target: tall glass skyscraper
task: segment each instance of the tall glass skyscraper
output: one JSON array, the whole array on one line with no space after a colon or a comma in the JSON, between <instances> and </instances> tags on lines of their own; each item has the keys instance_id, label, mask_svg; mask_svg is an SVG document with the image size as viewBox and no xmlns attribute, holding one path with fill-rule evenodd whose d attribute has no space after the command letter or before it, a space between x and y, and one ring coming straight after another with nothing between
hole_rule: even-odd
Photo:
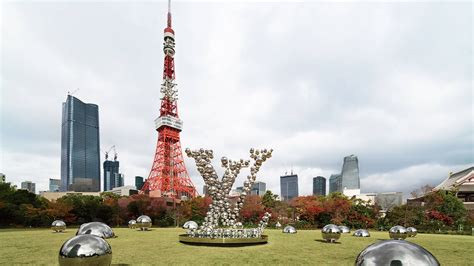
<instances>
[{"instance_id":1,"label":"tall glass skyscraper","mask_svg":"<svg viewBox=\"0 0 474 266\"><path fill-rule=\"evenodd\" d=\"M72 96L68 95L66 100L63 104L62 111L62 125L61 148L61 191L96 192L100 191L100 160L99 123L98 106L95 104L87 104Z\"/></svg>"},{"instance_id":2,"label":"tall glass skyscraper","mask_svg":"<svg viewBox=\"0 0 474 266\"><path fill-rule=\"evenodd\" d=\"M342 192L342 178L341 174L332 174L329 179L329 193L338 192Z\"/></svg>"},{"instance_id":3,"label":"tall glass skyscraper","mask_svg":"<svg viewBox=\"0 0 474 266\"><path fill-rule=\"evenodd\" d=\"M296 197L298 197L298 176L293 174L291 175L281 176L280 178L281 196L282 200L290 200Z\"/></svg>"},{"instance_id":4,"label":"tall glass skyscraper","mask_svg":"<svg viewBox=\"0 0 474 266\"><path fill-rule=\"evenodd\" d=\"M360 189L359 169L358 164L358 160L357 156L353 155L351 155L344 157L344 160L341 174L342 176L342 189Z\"/></svg>"},{"instance_id":5,"label":"tall glass skyscraper","mask_svg":"<svg viewBox=\"0 0 474 266\"><path fill-rule=\"evenodd\" d=\"M123 186L123 180L121 175L119 172L119 161L113 161L107 160L103 162L104 178L104 191L109 191L116 187L119 187Z\"/></svg>"},{"instance_id":6,"label":"tall glass skyscraper","mask_svg":"<svg viewBox=\"0 0 474 266\"><path fill-rule=\"evenodd\" d=\"M325 196L326 194L326 178L325 178L321 176L318 176L313 178L313 195L320 196Z\"/></svg>"},{"instance_id":7,"label":"tall glass skyscraper","mask_svg":"<svg viewBox=\"0 0 474 266\"><path fill-rule=\"evenodd\" d=\"M143 188L144 182L144 178L140 176L135 176L135 186L137 190L141 190L142 186Z\"/></svg>"}]
</instances>

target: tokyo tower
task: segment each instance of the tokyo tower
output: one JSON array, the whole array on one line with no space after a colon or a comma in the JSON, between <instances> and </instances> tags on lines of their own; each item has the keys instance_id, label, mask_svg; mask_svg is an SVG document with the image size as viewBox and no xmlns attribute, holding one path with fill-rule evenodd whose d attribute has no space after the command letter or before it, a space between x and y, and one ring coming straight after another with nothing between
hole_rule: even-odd
<instances>
[{"instance_id":1,"label":"tokyo tower","mask_svg":"<svg viewBox=\"0 0 474 266\"><path fill-rule=\"evenodd\" d=\"M174 60L175 48L175 42L174 31L172 28L172 22L170 8L170 2L168 1L167 27L164 30L164 45L163 50L165 55L164 60L163 80L160 92L162 93L160 115L155 121L155 126L158 133L158 140L154 159L150 173L141 191L152 195L168 197L179 199L183 196L194 197L198 194L188 174L184 163L180 141L180 134L183 122L178 116L177 99L177 90L175 80Z\"/></svg>"}]
</instances>

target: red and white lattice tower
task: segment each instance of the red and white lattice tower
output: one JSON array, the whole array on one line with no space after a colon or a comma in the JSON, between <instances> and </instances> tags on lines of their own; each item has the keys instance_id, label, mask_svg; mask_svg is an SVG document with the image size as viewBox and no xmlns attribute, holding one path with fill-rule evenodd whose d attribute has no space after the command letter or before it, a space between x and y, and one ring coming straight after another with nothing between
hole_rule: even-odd
<instances>
[{"instance_id":1,"label":"red and white lattice tower","mask_svg":"<svg viewBox=\"0 0 474 266\"><path fill-rule=\"evenodd\" d=\"M158 132L158 140L153 163L149 176L141 190L143 192L167 197L180 198L183 196L194 197L198 194L188 174L184 163L180 141L180 133L182 130L182 120L178 117L177 100L177 91L175 81L174 61L175 47L175 43L174 32L172 28L170 7L168 1L168 9L167 26L164 30L164 45L163 49L165 56L164 61L163 82L161 85L161 91L162 95L161 102L160 115L155 121L156 129Z\"/></svg>"}]
</instances>

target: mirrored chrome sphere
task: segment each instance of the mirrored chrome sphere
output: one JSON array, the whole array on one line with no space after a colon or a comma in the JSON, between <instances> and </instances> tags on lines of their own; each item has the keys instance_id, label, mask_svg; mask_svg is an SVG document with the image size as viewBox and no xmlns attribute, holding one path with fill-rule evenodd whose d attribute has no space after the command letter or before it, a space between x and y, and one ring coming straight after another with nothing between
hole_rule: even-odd
<instances>
[{"instance_id":1,"label":"mirrored chrome sphere","mask_svg":"<svg viewBox=\"0 0 474 266\"><path fill-rule=\"evenodd\" d=\"M92 222L88 223L82 224L76 233L76 235L89 235L87 234L93 235L107 239L107 238L111 238L115 237L115 235L112 229L107 225L103 223L99 222Z\"/></svg>"},{"instance_id":2,"label":"mirrored chrome sphere","mask_svg":"<svg viewBox=\"0 0 474 266\"><path fill-rule=\"evenodd\" d=\"M184 223L183 228L184 229L194 230L198 229L198 224L196 222L192 221L188 221Z\"/></svg>"},{"instance_id":3,"label":"mirrored chrome sphere","mask_svg":"<svg viewBox=\"0 0 474 266\"><path fill-rule=\"evenodd\" d=\"M413 227L408 227L407 229L408 237L415 237L417 234L417 229Z\"/></svg>"},{"instance_id":4,"label":"mirrored chrome sphere","mask_svg":"<svg viewBox=\"0 0 474 266\"><path fill-rule=\"evenodd\" d=\"M66 229L66 225L64 221L60 220L56 220L52 222L51 229L56 232L62 232Z\"/></svg>"},{"instance_id":5,"label":"mirrored chrome sphere","mask_svg":"<svg viewBox=\"0 0 474 266\"><path fill-rule=\"evenodd\" d=\"M137 224L136 220L133 219L128 222L128 227L131 229L135 229L136 227L136 222Z\"/></svg>"},{"instance_id":6,"label":"mirrored chrome sphere","mask_svg":"<svg viewBox=\"0 0 474 266\"><path fill-rule=\"evenodd\" d=\"M402 240L406 238L407 238L408 234L406 228L402 226L400 226L396 225L398 226L394 226L389 230L389 234L390 238L397 240Z\"/></svg>"},{"instance_id":7,"label":"mirrored chrome sphere","mask_svg":"<svg viewBox=\"0 0 474 266\"><path fill-rule=\"evenodd\" d=\"M58 260L60 266L73 265L95 265L99 266L104 265L110 265L112 260L112 250L110 245L103 239L94 235L77 235L70 239L65 242L61 247L59 253Z\"/></svg>"},{"instance_id":8,"label":"mirrored chrome sphere","mask_svg":"<svg viewBox=\"0 0 474 266\"><path fill-rule=\"evenodd\" d=\"M283 231L281 232L286 233L293 234L297 233L297 231L295 227L288 225L283 229Z\"/></svg>"},{"instance_id":9,"label":"mirrored chrome sphere","mask_svg":"<svg viewBox=\"0 0 474 266\"><path fill-rule=\"evenodd\" d=\"M137 227L141 229L139 230L149 230L151 228L152 222L151 218L149 216L145 215L142 215L137 218Z\"/></svg>"},{"instance_id":10,"label":"mirrored chrome sphere","mask_svg":"<svg viewBox=\"0 0 474 266\"><path fill-rule=\"evenodd\" d=\"M341 231L338 226L337 226L333 224L329 224L325 226L324 226L321 231L323 239L327 241L328 242L335 242L339 239L341 235Z\"/></svg>"},{"instance_id":11,"label":"mirrored chrome sphere","mask_svg":"<svg viewBox=\"0 0 474 266\"><path fill-rule=\"evenodd\" d=\"M431 266L435 266L440 265L438 261L429 251L418 245L407 241L399 240L384 240L370 245L359 254L355 262L356 265L397 265L404 266L402 265Z\"/></svg>"},{"instance_id":12,"label":"mirrored chrome sphere","mask_svg":"<svg viewBox=\"0 0 474 266\"><path fill-rule=\"evenodd\" d=\"M353 236L360 237L370 237L370 232L369 234L368 230L364 229L358 229L354 232Z\"/></svg>"},{"instance_id":13,"label":"mirrored chrome sphere","mask_svg":"<svg viewBox=\"0 0 474 266\"><path fill-rule=\"evenodd\" d=\"M339 230L340 228L341 233L350 233L350 231L349 227L345 226L345 225L338 226Z\"/></svg>"}]
</instances>

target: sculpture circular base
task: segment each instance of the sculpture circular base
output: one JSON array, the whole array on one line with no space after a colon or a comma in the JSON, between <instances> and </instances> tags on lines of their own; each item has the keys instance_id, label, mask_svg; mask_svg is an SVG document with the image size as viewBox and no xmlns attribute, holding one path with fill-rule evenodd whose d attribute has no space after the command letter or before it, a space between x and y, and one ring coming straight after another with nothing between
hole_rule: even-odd
<instances>
[{"instance_id":1,"label":"sculpture circular base","mask_svg":"<svg viewBox=\"0 0 474 266\"><path fill-rule=\"evenodd\" d=\"M253 245L266 244L268 241L268 235L263 235L258 238L208 238L190 237L186 234L181 234L183 235L179 235L179 240L181 243L193 245L216 246L244 246Z\"/></svg>"}]
</instances>

